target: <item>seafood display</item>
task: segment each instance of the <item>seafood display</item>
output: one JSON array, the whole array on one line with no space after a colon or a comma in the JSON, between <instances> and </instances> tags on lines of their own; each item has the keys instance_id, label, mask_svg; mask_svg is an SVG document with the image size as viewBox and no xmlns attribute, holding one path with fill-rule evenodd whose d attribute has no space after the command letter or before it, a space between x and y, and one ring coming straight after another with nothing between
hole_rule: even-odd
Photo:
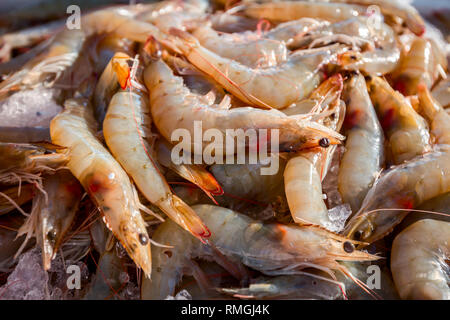
<instances>
[{"instance_id":1,"label":"seafood display","mask_svg":"<svg viewBox=\"0 0 450 320\"><path fill-rule=\"evenodd\" d=\"M0 4L0 206L0 299L68 300L279 299L357 300L373 299L450 300L450 93L449 89L450 35L448 27L450 16L440 18L436 23L409 1L367 0L186 0L134 1L112 0L44 1L39 11L32 3L17 7L10 1Z\"/></svg>"}]
</instances>

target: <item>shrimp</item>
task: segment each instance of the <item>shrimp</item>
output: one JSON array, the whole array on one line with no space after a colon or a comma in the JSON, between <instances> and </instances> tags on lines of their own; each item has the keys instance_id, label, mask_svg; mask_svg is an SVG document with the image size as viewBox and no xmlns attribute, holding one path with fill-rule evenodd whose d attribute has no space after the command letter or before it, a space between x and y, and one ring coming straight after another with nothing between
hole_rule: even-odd
<instances>
[{"instance_id":1,"label":"shrimp","mask_svg":"<svg viewBox=\"0 0 450 320\"><path fill-rule=\"evenodd\" d=\"M21 249L17 252L16 257L19 255L28 239L33 236L37 238L37 243L42 249L43 264L44 270L50 270L51 262L55 257L62 243L63 239L73 222L83 193L82 188L78 181L72 176L68 170L59 170L55 174L44 177L43 188L46 193L38 193L34 199L31 213L18 232L18 236L27 234L26 240Z\"/></svg>"},{"instance_id":2,"label":"shrimp","mask_svg":"<svg viewBox=\"0 0 450 320\"><path fill-rule=\"evenodd\" d=\"M433 44L430 40L422 38L417 38L412 42L410 50L403 58L399 67L394 76L394 83L393 87L401 92L405 95L413 95L417 93L417 89L420 84L424 84L430 89L439 76L439 70L445 70L446 66L446 59L441 63L433 49Z\"/></svg>"},{"instance_id":3,"label":"shrimp","mask_svg":"<svg viewBox=\"0 0 450 320\"><path fill-rule=\"evenodd\" d=\"M73 65L76 59L80 56L83 45L86 38L83 32L77 29L71 30L65 29L56 35L50 46L42 53L32 59L25 64L22 69L14 73L5 80L0 83L0 99L4 99L9 92L34 87L42 82L46 86L51 86L62 74L64 70Z\"/></svg>"},{"instance_id":4,"label":"shrimp","mask_svg":"<svg viewBox=\"0 0 450 320\"><path fill-rule=\"evenodd\" d=\"M261 69L248 67L237 62L220 56L203 47L193 36L176 29L172 29L172 33L178 36L174 40L176 45L193 65L214 79L230 92L244 102L264 108L270 108L283 109L300 100L311 93L314 88L321 82L322 77L320 73L320 68L335 60L338 54L345 50L339 45L323 48L319 51L292 53L286 61L279 65Z\"/></svg>"},{"instance_id":5,"label":"shrimp","mask_svg":"<svg viewBox=\"0 0 450 320\"><path fill-rule=\"evenodd\" d=\"M432 93L433 97L441 104L443 108L447 109L450 108L450 78L445 79L447 80L442 80L434 89L433 87Z\"/></svg>"},{"instance_id":6,"label":"shrimp","mask_svg":"<svg viewBox=\"0 0 450 320\"><path fill-rule=\"evenodd\" d=\"M430 137L426 121L419 115L414 110L405 98L400 93L393 90L390 86L384 79L377 77L372 77L367 84L372 102L379 117L381 125L384 129L389 142L394 163L398 164L430 151Z\"/></svg>"},{"instance_id":7,"label":"shrimp","mask_svg":"<svg viewBox=\"0 0 450 320\"><path fill-rule=\"evenodd\" d=\"M446 145L436 146L434 151L394 167L382 174L369 191L363 202L361 207L354 217L350 219L344 231L347 236L366 242L372 243L388 234L408 214L408 210L417 207L422 203L432 198L450 191L450 148Z\"/></svg>"},{"instance_id":8,"label":"shrimp","mask_svg":"<svg viewBox=\"0 0 450 320\"><path fill-rule=\"evenodd\" d=\"M365 11L363 7L352 5L333 3L298 1L280 1L282 2L262 3L252 3L244 4L243 12L250 17L260 19L267 19L273 21L289 21L307 17L317 19L321 19L333 22L344 20L357 16L363 15Z\"/></svg>"},{"instance_id":9,"label":"shrimp","mask_svg":"<svg viewBox=\"0 0 450 320\"><path fill-rule=\"evenodd\" d=\"M350 205L353 212L357 212L369 189L375 180L382 167L384 160L384 135L368 93L364 77L360 74L354 74L345 84L344 95L343 97L347 107L347 114L344 126L347 127L347 138L345 146L346 150L340 163L338 177L338 188L344 202Z\"/></svg>"},{"instance_id":10,"label":"shrimp","mask_svg":"<svg viewBox=\"0 0 450 320\"><path fill-rule=\"evenodd\" d=\"M425 85L421 84L418 88L418 92L419 106L420 110L418 112L430 123L431 133L435 138L437 144L445 144L450 145L450 116L442 107L432 96L429 90Z\"/></svg>"},{"instance_id":11,"label":"shrimp","mask_svg":"<svg viewBox=\"0 0 450 320\"><path fill-rule=\"evenodd\" d=\"M185 233L171 221L167 221L159 226L153 238L161 243L172 245L172 249L155 248L153 252L153 258L155 269L153 280L144 279L142 284L141 297L145 299L161 299L173 294L176 286L183 276L183 271L188 267L195 269L189 262L193 259L199 257L205 259L217 259L217 255L224 255L228 259L240 261L245 265L268 275L288 273L294 273L292 269L299 269L313 267L326 270L335 269L346 272L336 260L373 260L378 258L369 254L355 250L350 253L345 251L343 247L344 238L315 227L305 227L287 226L279 224L264 224L228 209L210 205L197 205L192 207L206 223L212 231L212 236L210 242L216 249L205 245L193 238L186 237ZM352 247L351 241L346 246ZM233 233L233 237L228 236Z\"/></svg>"},{"instance_id":12,"label":"shrimp","mask_svg":"<svg viewBox=\"0 0 450 320\"><path fill-rule=\"evenodd\" d=\"M150 153L151 147L150 116L149 118L150 108L146 92L130 88L130 91L119 91L112 97L103 125L103 131L106 143L114 156L132 178L139 189L150 202L156 205L173 220L196 237L201 238L207 238L211 235L208 230L192 209L176 196L172 194L169 186L159 171L153 159L154 155Z\"/></svg>"},{"instance_id":13,"label":"shrimp","mask_svg":"<svg viewBox=\"0 0 450 320\"><path fill-rule=\"evenodd\" d=\"M81 21L82 30L75 29L71 30L65 29L58 33L47 50L29 61L22 69L12 75L0 84L0 99L11 91L35 86L43 82L45 86L52 86L62 75L66 71L73 66L75 61L81 56L83 46L87 38L93 35L98 34L110 33L114 36L120 38L127 38L130 40L144 43L151 34L162 42L166 37L157 27L149 23L133 19L134 16L141 10L139 6L130 6L111 9L106 9L95 11L83 17Z\"/></svg>"},{"instance_id":14,"label":"shrimp","mask_svg":"<svg viewBox=\"0 0 450 320\"><path fill-rule=\"evenodd\" d=\"M304 273L298 275L270 277L260 277L253 279L248 287L234 288L218 288L219 292L241 299L310 299L339 300L344 299L343 292L343 284L332 280L308 273Z\"/></svg>"},{"instance_id":15,"label":"shrimp","mask_svg":"<svg viewBox=\"0 0 450 320\"><path fill-rule=\"evenodd\" d=\"M257 36L254 32L246 32L242 34L220 34L208 26L204 26L196 29L193 33L203 47L221 56L238 62L246 66L254 68L257 67L267 67L274 66L286 60L288 52L285 44L282 42Z\"/></svg>"},{"instance_id":16,"label":"shrimp","mask_svg":"<svg viewBox=\"0 0 450 320\"><path fill-rule=\"evenodd\" d=\"M174 75L166 63L159 59L150 63L144 72L144 79L146 86L150 93L151 114L156 126L163 137L168 141L172 141L172 133L178 129L187 129L192 137L194 133L194 121L199 121L204 129L215 128L222 136L216 137L215 145L215 155L219 156L236 151L225 147L225 134L227 129L254 129L266 129L270 137L272 130L276 129L279 134L279 150L288 151L310 146L317 146L321 138L327 137L331 144L337 144L341 136L324 127L312 122L290 118L276 110L261 110L250 107L244 107L229 109L228 101L224 100L220 105L212 104L201 96L193 93L183 84L183 79ZM247 145L245 141L238 141L238 149ZM250 141L249 148L256 148L255 141ZM208 147L209 143L203 140L204 147ZM199 151L194 145L194 153ZM260 136L260 130L256 133Z\"/></svg>"},{"instance_id":17,"label":"shrimp","mask_svg":"<svg viewBox=\"0 0 450 320\"><path fill-rule=\"evenodd\" d=\"M84 99L72 99L65 102L66 109L52 120L50 127L52 141L68 148L70 160L67 165L74 176L78 179L102 213L106 224L122 244L130 256L149 278L151 272L151 263L150 240L143 220L139 211L142 207L137 197L137 193L127 175L120 165L95 137L97 126L92 113Z\"/></svg>"},{"instance_id":18,"label":"shrimp","mask_svg":"<svg viewBox=\"0 0 450 320\"><path fill-rule=\"evenodd\" d=\"M302 152L288 160L284 174L285 193L293 220L297 223L302 224L314 224L322 226L326 228L332 228L333 225L328 216L328 211L323 198L322 187L321 183L325 165L323 165L322 157L330 160L332 156L323 150L317 150L313 149L308 151ZM336 130L340 130L339 120L340 96L343 84L343 80L341 75L337 74L323 83L315 90L310 98L316 100L320 108L333 110L338 114L335 118L336 122L330 124L331 129ZM325 140L323 147L328 147ZM341 117L341 124L344 118Z\"/></svg>"},{"instance_id":19,"label":"shrimp","mask_svg":"<svg viewBox=\"0 0 450 320\"><path fill-rule=\"evenodd\" d=\"M428 219L418 221L401 232L395 239L392 246L391 259L391 268L396 287L401 298L408 299L445 300L450 299L450 289L448 283L448 267L447 262L450 256L450 222L439 221Z\"/></svg>"}]
</instances>

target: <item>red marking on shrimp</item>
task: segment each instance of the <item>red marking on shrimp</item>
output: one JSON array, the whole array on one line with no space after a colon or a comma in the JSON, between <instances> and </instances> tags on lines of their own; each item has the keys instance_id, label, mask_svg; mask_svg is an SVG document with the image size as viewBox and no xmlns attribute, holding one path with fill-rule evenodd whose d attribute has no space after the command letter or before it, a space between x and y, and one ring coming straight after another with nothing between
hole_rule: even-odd
<instances>
[{"instance_id":1,"label":"red marking on shrimp","mask_svg":"<svg viewBox=\"0 0 450 320\"><path fill-rule=\"evenodd\" d=\"M395 120L395 110L391 108L392 109L388 109L383 115L380 122L384 130L385 129L389 129L393 124Z\"/></svg>"},{"instance_id":2,"label":"red marking on shrimp","mask_svg":"<svg viewBox=\"0 0 450 320\"><path fill-rule=\"evenodd\" d=\"M408 209L413 209L414 207L414 201L410 198L400 198L397 202L401 208Z\"/></svg>"},{"instance_id":3,"label":"red marking on shrimp","mask_svg":"<svg viewBox=\"0 0 450 320\"><path fill-rule=\"evenodd\" d=\"M350 129L356 126L357 126L361 119L362 114L361 110L355 110L347 114L344 121L344 127L348 129Z\"/></svg>"},{"instance_id":4,"label":"red marking on shrimp","mask_svg":"<svg viewBox=\"0 0 450 320\"><path fill-rule=\"evenodd\" d=\"M393 88L398 91L404 95L406 95L407 91L407 89L405 81L403 79L399 79L401 80L396 81Z\"/></svg>"}]
</instances>

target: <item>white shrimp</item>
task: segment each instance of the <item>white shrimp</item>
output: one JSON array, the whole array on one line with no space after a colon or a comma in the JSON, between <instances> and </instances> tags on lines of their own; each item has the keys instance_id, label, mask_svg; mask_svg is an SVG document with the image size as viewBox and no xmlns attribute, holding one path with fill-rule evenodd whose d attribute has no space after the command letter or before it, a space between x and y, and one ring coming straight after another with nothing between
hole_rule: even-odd
<instances>
[{"instance_id":1,"label":"white shrimp","mask_svg":"<svg viewBox=\"0 0 450 320\"><path fill-rule=\"evenodd\" d=\"M311 93L314 88L322 81L321 68L337 58L338 54L346 49L338 45L307 52L301 51L291 54L286 61L279 65L266 68L250 68L230 59L224 58L201 46L193 36L179 30L172 29L172 33L178 36L174 40L177 46L192 64L218 82L227 90L246 103L264 108L270 108L283 109L300 100Z\"/></svg>"},{"instance_id":2,"label":"white shrimp","mask_svg":"<svg viewBox=\"0 0 450 320\"><path fill-rule=\"evenodd\" d=\"M338 183L339 191L345 203L350 204L353 212L357 212L369 189L375 180L381 170L384 160L384 135L368 93L364 77L359 74L354 75L346 82L343 97L347 107L345 126L347 130L347 137L345 147L345 152L339 166Z\"/></svg>"},{"instance_id":3,"label":"white shrimp","mask_svg":"<svg viewBox=\"0 0 450 320\"><path fill-rule=\"evenodd\" d=\"M150 241L143 219L139 210L144 208L139 202L137 193L128 176L121 166L95 137L97 126L92 113L85 100L79 99L66 100L65 110L52 120L50 128L52 141L68 149L69 157L68 167L72 173L80 182L102 212L105 222L125 248L136 264L144 270L145 274L149 277L151 273L151 262Z\"/></svg>"},{"instance_id":4,"label":"white shrimp","mask_svg":"<svg viewBox=\"0 0 450 320\"><path fill-rule=\"evenodd\" d=\"M416 222L401 232L395 239L392 246L391 259L391 267L392 273L398 293L402 299L435 300L450 300L450 290L448 282L448 261L450 257L450 222L425 219Z\"/></svg>"}]
</instances>

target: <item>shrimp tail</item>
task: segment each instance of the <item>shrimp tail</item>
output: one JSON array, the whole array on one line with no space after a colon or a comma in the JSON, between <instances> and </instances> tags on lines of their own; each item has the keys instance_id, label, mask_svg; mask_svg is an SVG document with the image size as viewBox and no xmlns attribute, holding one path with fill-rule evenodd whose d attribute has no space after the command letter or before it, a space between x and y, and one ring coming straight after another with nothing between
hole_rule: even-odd
<instances>
[{"instance_id":1,"label":"shrimp tail","mask_svg":"<svg viewBox=\"0 0 450 320\"><path fill-rule=\"evenodd\" d=\"M205 226L203 222L193 210L178 197L176 195L172 195L160 203L158 204L162 211L170 217L174 221L204 243L204 239L210 238L211 234L209 229Z\"/></svg>"}]
</instances>

